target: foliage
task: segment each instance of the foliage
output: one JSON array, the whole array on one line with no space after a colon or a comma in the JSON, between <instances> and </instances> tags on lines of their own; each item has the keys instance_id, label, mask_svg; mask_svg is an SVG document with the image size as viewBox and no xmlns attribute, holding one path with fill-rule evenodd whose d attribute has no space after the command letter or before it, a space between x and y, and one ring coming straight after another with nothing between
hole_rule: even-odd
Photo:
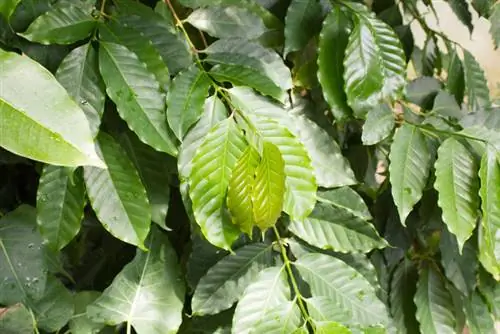
<instances>
[{"instance_id":1,"label":"foliage","mask_svg":"<svg viewBox=\"0 0 500 334\"><path fill-rule=\"evenodd\" d=\"M434 1L276 0L3 0L0 4L0 333L130 333L462 333L466 326L471 333L492 333L500 314L500 110L491 99L483 71L471 52L427 24L422 10L434 12ZM500 45L500 3L492 1L447 1L458 19L472 32L474 11L490 21L494 46ZM420 25L427 36L422 50L414 45L410 21ZM418 77L410 81L406 73L411 65Z\"/></svg>"}]
</instances>

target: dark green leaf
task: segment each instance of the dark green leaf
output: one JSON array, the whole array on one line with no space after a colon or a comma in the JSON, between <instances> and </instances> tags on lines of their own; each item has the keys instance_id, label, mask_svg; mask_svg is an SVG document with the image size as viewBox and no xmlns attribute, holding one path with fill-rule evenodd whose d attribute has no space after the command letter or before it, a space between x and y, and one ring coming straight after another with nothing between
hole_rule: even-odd
<instances>
[{"instance_id":1,"label":"dark green leaf","mask_svg":"<svg viewBox=\"0 0 500 334\"><path fill-rule=\"evenodd\" d=\"M168 123L178 139L182 141L183 138L192 125L199 119L203 111L203 105L211 83L210 79L204 71L199 68L197 64L194 64L185 71L182 72L173 80L167 95L167 117Z\"/></svg>"},{"instance_id":2,"label":"dark green leaf","mask_svg":"<svg viewBox=\"0 0 500 334\"><path fill-rule=\"evenodd\" d=\"M4 16L7 20L7 22L10 18L10 17L18 5L21 0L4 0L0 5L0 14Z\"/></svg>"},{"instance_id":3,"label":"dark green leaf","mask_svg":"<svg viewBox=\"0 0 500 334\"><path fill-rule=\"evenodd\" d=\"M490 32L493 38L494 44L495 44L495 48L498 48L500 44L500 5L498 2L492 7L493 9L491 15L489 19L490 23L491 23Z\"/></svg>"},{"instance_id":4,"label":"dark green leaf","mask_svg":"<svg viewBox=\"0 0 500 334\"><path fill-rule=\"evenodd\" d=\"M491 108L490 93L484 73L480 65L474 57L468 50L464 50L464 67L466 91L467 92L469 109L473 111L478 111Z\"/></svg>"},{"instance_id":5,"label":"dark green leaf","mask_svg":"<svg viewBox=\"0 0 500 334\"><path fill-rule=\"evenodd\" d=\"M460 107L457 103L455 99L452 95L445 91L440 91L436 97L434 101L434 105L432 111L432 112L442 116L455 118L456 119L461 119L464 114Z\"/></svg>"},{"instance_id":6,"label":"dark green leaf","mask_svg":"<svg viewBox=\"0 0 500 334\"><path fill-rule=\"evenodd\" d=\"M464 71L462 63L457 53L458 52L453 52L450 58L447 73L448 77L447 78L446 87L449 92L454 96L458 104L460 105L462 104L465 90L465 82Z\"/></svg>"},{"instance_id":7,"label":"dark green leaf","mask_svg":"<svg viewBox=\"0 0 500 334\"><path fill-rule=\"evenodd\" d=\"M406 99L410 102L418 105L426 109L430 110L435 97L441 90L441 83L436 79L432 77L421 77L412 81L407 85L406 90Z\"/></svg>"},{"instance_id":8,"label":"dark green leaf","mask_svg":"<svg viewBox=\"0 0 500 334\"><path fill-rule=\"evenodd\" d=\"M103 323L94 322L90 320L86 312L88 305L93 303L102 293L95 291L82 291L75 294L73 298L74 306L74 314L69 322L69 326L71 333L76 334L86 334L91 333L98 332L104 327Z\"/></svg>"},{"instance_id":9,"label":"dark green leaf","mask_svg":"<svg viewBox=\"0 0 500 334\"><path fill-rule=\"evenodd\" d=\"M432 77L434 73L434 69L437 69L439 73L441 66L441 58L440 51L437 45L437 41L435 37L429 36L426 40L424 45L422 57L422 76L430 76Z\"/></svg>"},{"instance_id":10,"label":"dark green leaf","mask_svg":"<svg viewBox=\"0 0 500 334\"><path fill-rule=\"evenodd\" d=\"M418 276L417 268L412 262L404 258L396 267L393 272L391 277L389 301L391 314L395 325L401 333L418 333L418 324L415 317L416 307L413 300L413 296L415 295Z\"/></svg>"},{"instance_id":11,"label":"dark green leaf","mask_svg":"<svg viewBox=\"0 0 500 334\"><path fill-rule=\"evenodd\" d=\"M372 145L376 144L385 139L389 136L394 128L395 124L394 116L392 110L390 106L386 104L382 104L377 106L368 112L365 122L363 126L362 140L364 145Z\"/></svg>"},{"instance_id":12,"label":"dark green leaf","mask_svg":"<svg viewBox=\"0 0 500 334\"><path fill-rule=\"evenodd\" d=\"M0 308L0 331L4 334L33 334L33 320L32 315L28 309L24 305L20 304L16 304L7 308Z\"/></svg>"},{"instance_id":13,"label":"dark green leaf","mask_svg":"<svg viewBox=\"0 0 500 334\"><path fill-rule=\"evenodd\" d=\"M371 220L372 217L363 199L357 192L353 190L349 187L343 187L324 191L319 191L317 195L318 201L331 204L339 208L343 209L360 218L364 220Z\"/></svg>"},{"instance_id":14,"label":"dark green leaf","mask_svg":"<svg viewBox=\"0 0 500 334\"><path fill-rule=\"evenodd\" d=\"M473 29L472 19L472 15L468 8L468 2L465 0L449 0L448 2L451 8L459 20L465 25L466 25L469 30L471 34Z\"/></svg>"},{"instance_id":15,"label":"dark green leaf","mask_svg":"<svg viewBox=\"0 0 500 334\"><path fill-rule=\"evenodd\" d=\"M287 10L287 14L285 20L285 36L284 55L286 56L288 53L299 50L306 46L310 39L319 32L320 28L319 23L322 17L322 8L318 0L292 0Z\"/></svg>"},{"instance_id":16,"label":"dark green leaf","mask_svg":"<svg viewBox=\"0 0 500 334\"><path fill-rule=\"evenodd\" d=\"M465 310L469 332L472 334L495 333L495 324L492 316L489 311L488 306L483 299L480 293L476 289L470 297L465 300Z\"/></svg>"},{"instance_id":17,"label":"dark green leaf","mask_svg":"<svg viewBox=\"0 0 500 334\"><path fill-rule=\"evenodd\" d=\"M487 18L490 16L492 6L496 0L472 0L472 5L479 15L484 17Z\"/></svg>"}]
</instances>

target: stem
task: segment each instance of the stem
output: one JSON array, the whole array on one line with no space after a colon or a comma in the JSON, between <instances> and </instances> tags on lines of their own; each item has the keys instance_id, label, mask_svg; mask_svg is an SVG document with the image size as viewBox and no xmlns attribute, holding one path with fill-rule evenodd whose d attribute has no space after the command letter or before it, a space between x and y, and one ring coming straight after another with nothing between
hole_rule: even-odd
<instances>
[{"instance_id":1,"label":"stem","mask_svg":"<svg viewBox=\"0 0 500 334\"><path fill-rule=\"evenodd\" d=\"M192 42L182 22L176 12L170 0L165 0L165 2L169 8L176 22L176 25L180 28L188 43L191 49L192 49L196 56L197 62L198 63L200 62L199 58L197 55L198 51Z\"/></svg>"},{"instance_id":2,"label":"stem","mask_svg":"<svg viewBox=\"0 0 500 334\"><path fill-rule=\"evenodd\" d=\"M426 132L434 134L435 133L446 134L444 135L461 137L463 138L482 142L487 143L487 141L486 140L460 133L456 132L452 132L444 130L442 130L434 128L427 127L427 126L414 123L407 121L403 121L408 124L421 129Z\"/></svg>"},{"instance_id":3,"label":"stem","mask_svg":"<svg viewBox=\"0 0 500 334\"><path fill-rule=\"evenodd\" d=\"M297 283L293 274L292 268L291 267L291 263L287 255L286 249L281 240L281 238L277 229L276 226L272 226L277 239L277 242L280 248L281 254L283 261L291 282L293 290L296 296L298 304L302 314L308 323L314 328L313 324L304 304L303 300L303 296L302 296Z\"/></svg>"},{"instance_id":4,"label":"stem","mask_svg":"<svg viewBox=\"0 0 500 334\"><path fill-rule=\"evenodd\" d=\"M102 16L106 16L105 9L106 4L107 0L102 0L100 10L100 15Z\"/></svg>"},{"instance_id":5,"label":"stem","mask_svg":"<svg viewBox=\"0 0 500 334\"><path fill-rule=\"evenodd\" d=\"M127 321L126 330L126 334L132 334L131 325L130 321Z\"/></svg>"}]
</instances>

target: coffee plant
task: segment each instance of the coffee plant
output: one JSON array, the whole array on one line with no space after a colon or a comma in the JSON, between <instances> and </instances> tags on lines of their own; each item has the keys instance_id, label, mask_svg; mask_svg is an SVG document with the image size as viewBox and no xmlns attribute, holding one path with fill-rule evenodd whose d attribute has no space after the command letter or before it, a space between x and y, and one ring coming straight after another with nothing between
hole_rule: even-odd
<instances>
[{"instance_id":1,"label":"coffee plant","mask_svg":"<svg viewBox=\"0 0 500 334\"><path fill-rule=\"evenodd\" d=\"M500 107L492 100L483 70L471 53L425 20L437 15L433 1L277 0L0 0L0 328L2 334L55 333L123 333L154 334L177 333L419 333L495 333L495 323L500 316ZM494 45L500 44L500 3L490 0L448 0L454 15L473 33L472 15L489 19ZM419 25L426 37L422 50L415 45L410 24Z\"/></svg>"}]
</instances>

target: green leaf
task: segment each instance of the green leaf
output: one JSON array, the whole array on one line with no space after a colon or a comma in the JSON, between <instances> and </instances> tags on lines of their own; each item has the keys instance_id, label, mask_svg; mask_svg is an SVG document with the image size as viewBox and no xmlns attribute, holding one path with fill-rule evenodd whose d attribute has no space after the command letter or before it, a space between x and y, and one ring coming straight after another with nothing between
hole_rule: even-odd
<instances>
[{"instance_id":1,"label":"green leaf","mask_svg":"<svg viewBox=\"0 0 500 334\"><path fill-rule=\"evenodd\" d=\"M318 0L293 0L288 7L285 19L285 28L284 32L285 36L284 55L285 56L291 52L299 50L305 47L311 38L318 33L320 29L319 22L321 22L322 16L322 7Z\"/></svg>"},{"instance_id":2,"label":"green leaf","mask_svg":"<svg viewBox=\"0 0 500 334\"><path fill-rule=\"evenodd\" d=\"M455 118L456 119L461 119L464 114L460 107L457 103L455 99L452 95L445 91L440 91L436 97L434 101L432 112L442 116Z\"/></svg>"},{"instance_id":3,"label":"green leaf","mask_svg":"<svg viewBox=\"0 0 500 334\"><path fill-rule=\"evenodd\" d=\"M270 50L266 49L259 44L242 39L234 38L216 41L203 51L207 54L205 61L214 64L219 64L223 65L222 69L226 69L229 67L235 67L239 69L245 68L245 76L238 76L236 83L245 82L246 85L253 87L253 76L257 78L259 82L263 82L267 84L254 87L259 90L264 94L269 95L280 101L284 100L285 91L292 88L292 81L290 71L283 62L279 55ZM217 80L217 71L211 71L211 72Z\"/></svg>"},{"instance_id":4,"label":"green leaf","mask_svg":"<svg viewBox=\"0 0 500 334\"><path fill-rule=\"evenodd\" d=\"M372 145L376 144L385 139L389 136L394 128L395 124L394 116L392 110L389 105L384 103L377 106L368 112L366 120L363 126L362 139L364 145Z\"/></svg>"},{"instance_id":5,"label":"green leaf","mask_svg":"<svg viewBox=\"0 0 500 334\"><path fill-rule=\"evenodd\" d=\"M242 297L238 303L234 314L232 331L235 333L247 334L252 333L293 333L300 325L300 311L295 303L290 303L290 290L288 284L287 277L284 271L284 267L273 267L263 270L255 280L245 290Z\"/></svg>"},{"instance_id":6,"label":"green leaf","mask_svg":"<svg viewBox=\"0 0 500 334\"><path fill-rule=\"evenodd\" d=\"M317 196L318 201L330 204L338 208L343 209L356 216L364 220L371 220L372 217L362 197L355 191L349 187L343 187L335 189L327 190L322 190L318 191Z\"/></svg>"},{"instance_id":7,"label":"green leaf","mask_svg":"<svg viewBox=\"0 0 500 334\"><path fill-rule=\"evenodd\" d=\"M457 236L459 251L461 252L465 241L471 236L477 221L477 212L479 208L479 199L477 195L479 190L479 184L477 176L478 167L472 154L467 150L465 146L455 139L450 137L441 145L438 151L438 158L435 164L436 174L436 180L434 186L438 193L438 204L443 212L442 217L447 226L449 231Z\"/></svg>"},{"instance_id":8,"label":"green leaf","mask_svg":"<svg viewBox=\"0 0 500 334\"><path fill-rule=\"evenodd\" d=\"M91 133L84 113L49 72L38 64L27 57L13 53L0 50L0 61L2 68L0 75L0 117L0 145L9 151L22 156L52 164L68 166L90 165L103 166L102 162L96 154Z\"/></svg>"},{"instance_id":9,"label":"green leaf","mask_svg":"<svg viewBox=\"0 0 500 334\"><path fill-rule=\"evenodd\" d=\"M112 325L117 325L125 322L128 328L133 327L138 334L153 334L176 333L182 321L182 312L184 301L185 288L175 250L171 245L166 235L156 228L153 228L146 242L147 251L138 250L134 259L128 264L123 269L115 278L111 284L96 301L87 307L87 313L92 320Z\"/></svg>"},{"instance_id":10,"label":"green leaf","mask_svg":"<svg viewBox=\"0 0 500 334\"><path fill-rule=\"evenodd\" d=\"M316 333L321 334L350 334L353 332L346 327L338 323L334 322L317 322L316 325Z\"/></svg>"},{"instance_id":11,"label":"green leaf","mask_svg":"<svg viewBox=\"0 0 500 334\"><path fill-rule=\"evenodd\" d=\"M418 276L417 268L414 263L404 258L396 267L393 271L390 284L389 297L390 309L394 324L400 331L402 333L418 333L418 324L415 317L416 307L413 300L413 296L415 295Z\"/></svg>"},{"instance_id":12,"label":"green leaf","mask_svg":"<svg viewBox=\"0 0 500 334\"><path fill-rule=\"evenodd\" d=\"M433 102L436 96L441 90L441 82L435 78L431 77L420 77L416 79L409 82L406 88L406 99L410 102L418 105L425 109L430 110L432 107Z\"/></svg>"},{"instance_id":13,"label":"green leaf","mask_svg":"<svg viewBox=\"0 0 500 334\"><path fill-rule=\"evenodd\" d=\"M163 153L156 151L147 145L142 143L133 133L129 132L120 136L120 144L122 145L136 169L146 190L148 199L151 206L151 220L164 229L167 228L165 224L170 200L170 183L171 177L169 172L175 163L171 157Z\"/></svg>"},{"instance_id":14,"label":"green leaf","mask_svg":"<svg viewBox=\"0 0 500 334\"><path fill-rule=\"evenodd\" d=\"M332 10L323 22L323 27L319 38L318 55L318 79L322 88L324 97L331 108L332 112L336 119L342 120L350 116L353 112L347 104L347 98L344 89L344 66L343 62L347 45L348 45L349 31L352 25L350 19L341 8L340 6L333 6Z\"/></svg>"},{"instance_id":15,"label":"green leaf","mask_svg":"<svg viewBox=\"0 0 500 334\"><path fill-rule=\"evenodd\" d=\"M473 30L472 19L472 15L468 8L468 2L465 0L449 0L448 2L451 8L459 20L465 25L466 25L469 30L471 34Z\"/></svg>"},{"instance_id":16,"label":"green leaf","mask_svg":"<svg viewBox=\"0 0 500 334\"><path fill-rule=\"evenodd\" d=\"M461 254L459 252L456 237L445 229L442 230L440 239L441 261L445 274L449 281L465 296L470 296L476 285L476 274L478 267L478 262L475 247L469 242L465 243Z\"/></svg>"},{"instance_id":17,"label":"green leaf","mask_svg":"<svg viewBox=\"0 0 500 334\"><path fill-rule=\"evenodd\" d=\"M237 224L240 228L243 231L249 235L252 235L252 230L255 223L252 195L255 182L255 173L259 163L260 157L258 152L253 146L249 145L245 150L237 162L233 169L230 181L228 186L227 201L228 208L233 218L233 222Z\"/></svg>"},{"instance_id":18,"label":"green leaf","mask_svg":"<svg viewBox=\"0 0 500 334\"><path fill-rule=\"evenodd\" d=\"M253 186L252 193L253 213L256 225L263 231L268 228L274 226L281 213L283 205L285 190L285 171L284 173L285 164L280 151L274 144L264 141L262 158L255 171L255 182Z\"/></svg>"},{"instance_id":19,"label":"green leaf","mask_svg":"<svg viewBox=\"0 0 500 334\"><path fill-rule=\"evenodd\" d=\"M310 316L318 328L318 326L320 323L322 328L325 323L333 322L344 323L349 322L352 317L351 312L335 302L333 299L326 297L314 297L306 298L305 300L307 304L308 312Z\"/></svg>"},{"instance_id":20,"label":"green leaf","mask_svg":"<svg viewBox=\"0 0 500 334\"><path fill-rule=\"evenodd\" d=\"M0 14L3 15L9 22L10 17L13 13L20 2L22 0L4 0L0 5Z\"/></svg>"},{"instance_id":21,"label":"green leaf","mask_svg":"<svg viewBox=\"0 0 500 334\"><path fill-rule=\"evenodd\" d=\"M47 272L42 251L42 239L35 227L36 225L36 212L34 208L24 205L19 207L15 210L7 214L0 219L0 303L4 305L11 305L29 299L40 299L43 295L47 277Z\"/></svg>"},{"instance_id":22,"label":"green leaf","mask_svg":"<svg viewBox=\"0 0 500 334\"><path fill-rule=\"evenodd\" d=\"M105 26L104 24L99 25L99 36L100 40L123 45L136 54L140 61L145 64L149 72L153 74L160 85L163 91L167 91L170 83L170 78L169 71L158 50L153 45L151 42L143 37L140 32L125 25L112 21L108 21Z\"/></svg>"},{"instance_id":23,"label":"green leaf","mask_svg":"<svg viewBox=\"0 0 500 334\"><path fill-rule=\"evenodd\" d=\"M440 273L432 267L426 266L420 270L416 293L414 297L414 301L417 309L416 313L416 317L420 325L420 329L421 333L438 334L450 334L455 333L455 316L453 313L453 305L451 296L445 285Z\"/></svg>"},{"instance_id":24,"label":"green leaf","mask_svg":"<svg viewBox=\"0 0 500 334\"><path fill-rule=\"evenodd\" d=\"M323 249L331 249L342 252L368 252L376 248L382 248L388 245L378 234L373 225L352 215L347 211L332 206L325 203L317 203L316 207L308 217L302 220L292 220L289 226L290 231L310 244Z\"/></svg>"},{"instance_id":25,"label":"green leaf","mask_svg":"<svg viewBox=\"0 0 500 334\"><path fill-rule=\"evenodd\" d=\"M468 50L464 50L464 63L465 83L468 100L469 109L473 112L491 108L490 93L485 75L480 65L474 57Z\"/></svg>"},{"instance_id":26,"label":"green leaf","mask_svg":"<svg viewBox=\"0 0 500 334\"><path fill-rule=\"evenodd\" d=\"M54 44L71 44L89 37L97 25L97 21L92 15L93 9L77 5L65 5L53 9L42 15L35 20L21 36L31 41L47 45Z\"/></svg>"},{"instance_id":27,"label":"green leaf","mask_svg":"<svg viewBox=\"0 0 500 334\"><path fill-rule=\"evenodd\" d=\"M330 256L321 254L313 253L304 256L298 259L294 264L303 278L309 285L313 296L317 297L321 296L330 298L339 307L351 313L352 317L349 322L352 324L359 324L364 326L368 326L378 324L386 324L388 320L387 312L384 305L376 296L375 291L368 281L355 270L340 260Z\"/></svg>"},{"instance_id":28,"label":"green leaf","mask_svg":"<svg viewBox=\"0 0 500 334\"><path fill-rule=\"evenodd\" d=\"M4 334L33 334L33 320L32 315L28 309L22 304L16 304L7 308L3 308L0 313L0 331Z\"/></svg>"},{"instance_id":29,"label":"green leaf","mask_svg":"<svg viewBox=\"0 0 500 334\"><path fill-rule=\"evenodd\" d=\"M63 60L56 73L56 78L76 102L78 102L85 113L93 136L96 138L104 111L105 99L106 97L104 84L100 76L98 67L97 52L89 42L71 51Z\"/></svg>"},{"instance_id":30,"label":"green leaf","mask_svg":"<svg viewBox=\"0 0 500 334\"><path fill-rule=\"evenodd\" d=\"M173 155L178 153L166 123L165 106L165 97L161 92L158 82L136 55L125 47L118 44L100 42L99 62L100 70L107 88L107 93L116 105L120 115L143 142L160 151Z\"/></svg>"},{"instance_id":31,"label":"green leaf","mask_svg":"<svg viewBox=\"0 0 500 334\"><path fill-rule=\"evenodd\" d=\"M205 100L204 109L199 121L192 128L185 137L181 145L181 146L178 158L178 166L179 176L181 180L188 178L192 170L192 161L197 149L203 142L207 134L212 128L214 126L221 121L226 118L227 114L226 108L220 99L215 96L211 96Z\"/></svg>"},{"instance_id":32,"label":"green leaf","mask_svg":"<svg viewBox=\"0 0 500 334\"><path fill-rule=\"evenodd\" d=\"M482 158L479 173L481 183L479 193L481 200L482 217L480 226L479 248L478 257L485 269L489 271L497 280L500 279L500 195L498 188L500 181L500 165L497 151L490 145L488 145Z\"/></svg>"},{"instance_id":33,"label":"green leaf","mask_svg":"<svg viewBox=\"0 0 500 334\"><path fill-rule=\"evenodd\" d=\"M488 306L483 299L480 293L476 289L470 297L471 298L466 299L464 304L467 321L468 329L471 334L495 333L495 324L492 316L488 308Z\"/></svg>"},{"instance_id":34,"label":"green leaf","mask_svg":"<svg viewBox=\"0 0 500 334\"><path fill-rule=\"evenodd\" d=\"M495 48L498 48L500 44L500 4L496 3L493 7L492 11L491 16L489 20L491 24L490 29L490 33L493 38Z\"/></svg>"},{"instance_id":35,"label":"green leaf","mask_svg":"<svg viewBox=\"0 0 500 334\"><path fill-rule=\"evenodd\" d=\"M422 196L423 190L426 184L432 161L432 156L424 135L419 128L404 123L396 132L392 143L389 157L390 163L389 168L393 199L397 207L401 223L405 226L405 222L407 217L412 210L415 204L419 201Z\"/></svg>"},{"instance_id":36,"label":"green leaf","mask_svg":"<svg viewBox=\"0 0 500 334\"><path fill-rule=\"evenodd\" d=\"M189 179L190 190L189 194L193 204L193 209L196 220L208 241L221 248L230 249L231 245L239 235L239 231L231 222L223 206L232 171L247 145L241 132L232 118L228 118L218 123L206 136L203 142L197 150L192 163L192 170Z\"/></svg>"},{"instance_id":37,"label":"green leaf","mask_svg":"<svg viewBox=\"0 0 500 334\"><path fill-rule=\"evenodd\" d=\"M80 224L84 215L85 197L85 189L81 169L75 170L65 167L46 165L43 170L39 183L37 195L37 222L39 230L46 244L54 250L59 251L64 247L76 236L80 229Z\"/></svg>"},{"instance_id":38,"label":"green leaf","mask_svg":"<svg viewBox=\"0 0 500 334\"><path fill-rule=\"evenodd\" d=\"M350 7L357 11L358 21L349 39L344 62L344 77L348 103L358 116L362 116L366 111L379 104L382 99L395 98L401 95L405 80L406 66L405 57L398 37L389 26L375 17L373 13L369 13L364 6L354 3L350 3Z\"/></svg>"},{"instance_id":39,"label":"green leaf","mask_svg":"<svg viewBox=\"0 0 500 334\"><path fill-rule=\"evenodd\" d=\"M424 47L422 51L422 69L421 71L423 76L428 76L432 77L436 68L439 72L442 66L441 61L441 56L440 51L437 45L437 39L433 36L428 36L425 42Z\"/></svg>"},{"instance_id":40,"label":"green leaf","mask_svg":"<svg viewBox=\"0 0 500 334\"><path fill-rule=\"evenodd\" d=\"M233 6L226 7L214 5L206 8L200 8L191 13L185 20L198 29L206 32L214 37L221 38L226 38L237 37L250 40L258 38L266 31L266 27L263 22L261 17L245 8Z\"/></svg>"},{"instance_id":41,"label":"green leaf","mask_svg":"<svg viewBox=\"0 0 500 334\"><path fill-rule=\"evenodd\" d=\"M450 58L447 73L448 74L447 79L446 86L448 91L453 95L454 95L457 102L460 106L462 104L465 90L465 84L464 69L461 60L458 55L457 52L453 52Z\"/></svg>"},{"instance_id":42,"label":"green leaf","mask_svg":"<svg viewBox=\"0 0 500 334\"><path fill-rule=\"evenodd\" d=\"M103 159L106 163L107 169L92 167L84 167L84 178L89 200L99 220L112 235L125 242L144 248L144 242L150 229L151 211L145 190L137 171L125 152L114 139L101 131L98 137L99 148Z\"/></svg>"},{"instance_id":43,"label":"green leaf","mask_svg":"<svg viewBox=\"0 0 500 334\"><path fill-rule=\"evenodd\" d=\"M181 141L189 129L200 117L203 111L203 105L209 89L211 81L206 72L200 69L197 64L194 64L185 71L180 73L173 81L167 96L167 117L168 123L177 137Z\"/></svg>"},{"instance_id":44,"label":"green leaf","mask_svg":"<svg viewBox=\"0 0 500 334\"><path fill-rule=\"evenodd\" d=\"M93 303L101 294L101 292L93 291L81 291L73 296L74 308L74 314L69 322L69 328L73 334L85 334L99 332L104 326L104 324L95 322L89 319L86 312L87 306Z\"/></svg>"},{"instance_id":45,"label":"green leaf","mask_svg":"<svg viewBox=\"0 0 500 334\"><path fill-rule=\"evenodd\" d=\"M493 3L496 1L494 0L472 0L472 5L479 15L484 17L487 18L490 16Z\"/></svg>"},{"instance_id":46,"label":"green leaf","mask_svg":"<svg viewBox=\"0 0 500 334\"><path fill-rule=\"evenodd\" d=\"M55 277L49 276L45 287L43 297L38 300L28 302L35 315L37 326L47 332L54 332L58 331L68 323L74 312L73 298L69 290Z\"/></svg>"},{"instance_id":47,"label":"green leaf","mask_svg":"<svg viewBox=\"0 0 500 334\"><path fill-rule=\"evenodd\" d=\"M209 269L207 273L199 282L192 299L192 309L194 315L200 315L215 314L230 307L242 296L244 291L249 284L255 280L261 270L272 265L272 255L271 251L272 245L260 244L250 244L236 250L234 254L228 255L221 260L215 265Z\"/></svg>"}]
</instances>

